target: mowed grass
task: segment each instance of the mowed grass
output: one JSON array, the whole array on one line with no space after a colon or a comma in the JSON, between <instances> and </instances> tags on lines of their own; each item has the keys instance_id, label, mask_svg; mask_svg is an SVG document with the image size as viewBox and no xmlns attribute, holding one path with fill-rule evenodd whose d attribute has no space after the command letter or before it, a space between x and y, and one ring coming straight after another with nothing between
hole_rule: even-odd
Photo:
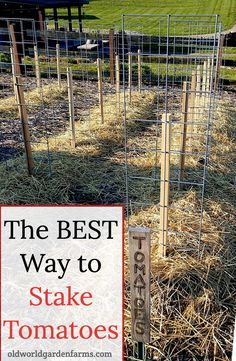
<instances>
[{"instance_id":1,"label":"mowed grass","mask_svg":"<svg viewBox=\"0 0 236 361\"><path fill-rule=\"evenodd\" d=\"M100 29L107 29L112 27L121 29L121 22L122 14L179 14L188 15L215 14L219 14L222 20L224 29L230 29L236 22L236 0L152 0L91 0L89 5L83 7L85 25L89 28ZM142 31L148 33L153 33L157 24L153 19L145 19L135 18L133 19L129 20L127 26L130 26L131 30ZM184 32L183 24L179 23L175 23L175 33L180 34ZM67 16L67 9L62 9L58 12L62 16ZM73 16L77 16L77 9L73 9ZM201 31L205 32L208 27L203 26ZM52 15L52 11L49 10L48 14Z\"/></svg>"}]
</instances>

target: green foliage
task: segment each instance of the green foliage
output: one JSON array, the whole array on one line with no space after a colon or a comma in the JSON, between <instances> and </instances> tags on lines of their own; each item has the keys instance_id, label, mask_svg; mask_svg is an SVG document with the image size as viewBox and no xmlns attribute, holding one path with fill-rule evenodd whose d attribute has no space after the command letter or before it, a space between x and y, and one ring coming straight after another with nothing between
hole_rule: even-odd
<instances>
[{"instance_id":1,"label":"green foliage","mask_svg":"<svg viewBox=\"0 0 236 361\"><path fill-rule=\"evenodd\" d=\"M34 60L35 59L33 59L29 56L25 56L23 59L23 64L33 64Z\"/></svg>"},{"instance_id":2,"label":"green foliage","mask_svg":"<svg viewBox=\"0 0 236 361\"><path fill-rule=\"evenodd\" d=\"M77 59L73 58L69 57L71 58L66 59L68 60L68 64L77 64Z\"/></svg>"},{"instance_id":3,"label":"green foliage","mask_svg":"<svg viewBox=\"0 0 236 361\"><path fill-rule=\"evenodd\" d=\"M227 82L232 85L236 85L236 73L235 68L231 67L222 67L220 75L221 79L225 81L229 81Z\"/></svg>"},{"instance_id":4,"label":"green foliage","mask_svg":"<svg viewBox=\"0 0 236 361\"><path fill-rule=\"evenodd\" d=\"M224 29L230 29L236 21L236 0L198 0L196 1L190 0L122 0L91 0L89 5L82 7L85 14L84 19L87 28L107 29L112 27L113 24L116 28L121 28L121 19L123 14L184 14L182 15L191 14L199 15L206 14L220 14ZM132 25L132 29L141 30L147 33L153 33L155 30L155 22L150 20L146 20L141 23L139 18L134 18L128 22ZM184 29L182 24L176 22L175 30L176 34L182 33ZM60 9L60 15L67 16L67 9ZM73 9L73 15L77 16L77 9ZM47 13L52 16L52 9ZM75 21L75 25L76 27L79 21Z\"/></svg>"},{"instance_id":5,"label":"green foliage","mask_svg":"<svg viewBox=\"0 0 236 361\"><path fill-rule=\"evenodd\" d=\"M1 53L0 54L0 62L7 63L11 63L11 58L9 54Z\"/></svg>"}]
</instances>

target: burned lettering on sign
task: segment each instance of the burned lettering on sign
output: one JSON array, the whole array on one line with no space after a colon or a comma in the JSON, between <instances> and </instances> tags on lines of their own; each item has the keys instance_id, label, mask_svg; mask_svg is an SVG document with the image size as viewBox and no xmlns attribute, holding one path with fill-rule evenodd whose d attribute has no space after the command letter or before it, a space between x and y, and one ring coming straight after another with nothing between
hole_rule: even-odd
<instances>
[{"instance_id":1,"label":"burned lettering on sign","mask_svg":"<svg viewBox=\"0 0 236 361\"><path fill-rule=\"evenodd\" d=\"M150 230L146 228L134 227L130 227L129 230L130 265L131 265L131 301L132 323L132 336L135 341L147 343L150 341Z\"/></svg>"}]
</instances>

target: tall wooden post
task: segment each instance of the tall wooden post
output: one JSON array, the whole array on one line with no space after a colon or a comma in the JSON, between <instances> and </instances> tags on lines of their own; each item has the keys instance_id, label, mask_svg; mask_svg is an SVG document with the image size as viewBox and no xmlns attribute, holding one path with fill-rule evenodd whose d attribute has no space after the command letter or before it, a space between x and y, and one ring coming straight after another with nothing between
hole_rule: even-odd
<instances>
[{"instance_id":1,"label":"tall wooden post","mask_svg":"<svg viewBox=\"0 0 236 361\"><path fill-rule=\"evenodd\" d=\"M216 66L216 78L215 87L214 91L216 91L219 85L220 77L220 72L222 64L223 54L223 50L225 39L225 34L221 34L219 43L218 50L217 58L218 60Z\"/></svg>"},{"instance_id":2,"label":"tall wooden post","mask_svg":"<svg viewBox=\"0 0 236 361\"><path fill-rule=\"evenodd\" d=\"M38 10L38 11L39 27L41 32L44 32L44 25L45 11L43 8L42 10Z\"/></svg>"},{"instance_id":3,"label":"tall wooden post","mask_svg":"<svg viewBox=\"0 0 236 361\"><path fill-rule=\"evenodd\" d=\"M78 13L79 27L79 31L81 34L83 30L82 23L82 16L81 5L79 5L78 8Z\"/></svg>"},{"instance_id":4,"label":"tall wooden post","mask_svg":"<svg viewBox=\"0 0 236 361\"><path fill-rule=\"evenodd\" d=\"M190 132L190 144L192 150L193 137L194 127L195 116L196 118L195 109L196 91L197 76L195 71L192 72L191 83L191 91L189 103L189 108Z\"/></svg>"},{"instance_id":5,"label":"tall wooden post","mask_svg":"<svg viewBox=\"0 0 236 361\"><path fill-rule=\"evenodd\" d=\"M131 104L132 101L132 53L129 53L128 56L128 82L129 96L129 100Z\"/></svg>"},{"instance_id":6,"label":"tall wooden post","mask_svg":"<svg viewBox=\"0 0 236 361\"><path fill-rule=\"evenodd\" d=\"M56 44L56 52L57 66L57 70L58 86L60 90L61 88L61 76L60 61L60 45L58 44Z\"/></svg>"},{"instance_id":7,"label":"tall wooden post","mask_svg":"<svg viewBox=\"0 0 236 361\"><path fill-rule=\"evenodd\" d=\"M120 62L119 55L116 55L116 97L117 109L117 113L120 114Z\"/></svg>"},{"instance_id":8,"label":"tall wooden post","mask_svg":"<svg viewBox=\"0 0 236 361\"><path fill-rule=\"evenodd\" d=\"M28 114L25 102L24 93L20 77L16 75L15 79L16 83L16 95L19 114L20 119L22 127L22 132L24 143L26 155L28 174L33 176L34 172L34 164L31 146L30 131L29 132L28 118Z\"/></svg>"},{"instance_id":9,"label":"tall wooden post","mask_svg":"<svg viewBox=\"0 0 236 361\"><path fill-rule=\"evenodd\" d=\"M59 28L58 23L58 16L57 9L55 6L53 9L54 21L55 31L58 31Z\"/></svg>"},{"instance_id":10,"label":"tall wooden post","mask_svg":"<svg viewBox=\"0 0 236 361\"><path fill-rule=\"evenodd\" d=\"M39 9L38 12L39 27L40 31L40 42L42 45L45 50L47 46L47 44L46 43L48 39L46 39L45 24L45 9Z\"/></svg>"},{"instance_id":11,"label":"tall wooden post","mask_svg":"<svg viewBox=\"0 0 236 361\"><path fill-rule=\"evenodd\" d=\"M212 73L211 75L212 71L212 66L210 57L207 62L207 76L206 83L207 99L207 105L209 105L209 102L211 94L210 93L211 89Z\"/></svg>"},{"instance_id":12,"label":"tall wooden post","mask_svg":"<svg viewBox=\"0 0 236 361\"><path fill-rule=\"evenodd\" d=\"M10 47L11 64L12 69L12 73L13 77L16 76L16 70L14 60L14 56L13 49L14 48Z\"/></svg>"},{"instance_id":13,"label":"tall wooden post","mask_svg":"<svg viewBox=\"0 0 236 361\"><path fill-rule=\"evenodd\" d=\"M187 81L183 82L183 86L182 105L182 122L181 126L182 130L181 132L180 147L180 161L179 180L179 189L183 188L181 183L184 177L185 163L186 142L187 138L187 131L188 111L188 96Z\"/></svg>"},{"instance_id":14,"label":"tall wooden post","mask_svg":"<svg viewBox=\"0 0 236 361\"><path fill-rule=\"evenodd\" d=\"M204 61L203 65L203 69L202 84L202 91L205 92L206 92L206 88L207 72L207 61Z\"/></svg>"},{"instance_id":15,"label":"tall wooden post","mask_svg":"<svg viewBox=\"0 0 236 361\"><path fill-rule=\"evenodd\" d=\"M150 237L150 229L142 227L129 227L129 245L130 267L130 279L131 301L132 329L132 337L134 341L138 342L138 351L136 357L141 358L141 354L145 343L150 343L150 270L150 250L151 246Z\"/></svg>"},{"instance_id":16,"label":"tall wooden post","mask_svg":"<svg viewBox=\"0 0 236 361\"><path fill-rule=\"evenodd\" d=\"M141 55L141 51L142 50L138 49L138 86L139 92L141 92L142 86L142 68Z\"/></svg>"},{"instance_id":17,"label":"tall wooden post","mask_svg":"<svg viewBox=\"0 0 236 361\"><path fill-rule=\"evenodd\" d=\"M35 65L35 69L37 84L37 88L40 89L41 89L41 77L39 61L38 50L37 46L34 46L34 55Z\"/></svg>"},{"instance_id":18,"label":"tall wooden post","mask_svg":"<svg viewBox=\"0 0 236 361\"><path fill-rule=\"evenodd\" d=\"M12 68L12 72L13 86L14 92L16 99L17 102L17 96L16 81L16 69L14 59L14 52L12 47L10 47L11 62Z\"/></svg>"},{"instance_id":19,"label":"tall wooden post","mask_svg":"<svg viewBox=\"0 0 236 361\"><path fill-rule=\"evenodd\" d=\"M168 239L168 218L169 204L170 182L170 154L171 132L171 114L163 114L162 119L162 133L161 156L161 163L160 196L160 231L158 252L159 256L166 257L166 251Z\"/></svg>"},{"instance_id":20,"label":"tall wooden post","mask_svg":"<svg viewBox=\"0 0 236 361\"><path fill-rule=\"evenodd\" d=\"M13 24L10 24L8 28L9 33L12 45L13 53L13 61L15 69L15 74L16 76L21 75L21 69L20 64L21 66L20 56L18 52L17 42L16 41L15 28Z\"/></svg>"},{"instance_id":21,"label":"tall wooden post","mask_svg":"<svg viewBox=\"0 0 236 361\"><path fill-rule=\"evenodd\" d=\"M72 19L71 8L69 5L67 9L68 9L68 20L69 32L72 32L73 30L72 23Z\"/></svg>"},{"instance_id":22,"label":"tall wooden post","mask_svg":"<svg viewBox=\"0 0 236 361\"><path fill-rule=\"evenodd\" d=\"M103 99L103 92L102 75L102 64L101 59L98 58L97 60L97 64L98 80L98 87L99 103L100 107L101 121L103 124L104 120L104 116Z\"/></svg>"},{"instance_id":23,"label":"tall wooden post","mask_svg":"<svg viewBox=\"0 0 236 361\"><path fill-rule=\"evenodd\" d=\"M71 144L72 148L75 148L76 144L75 125L74 105L73 90L73 80L72 69L73 68L69 67L67 69L67 82L68 92L69 110L70 127L71 135Z\"/></svg>"},{"instance_id":24,"label":"tall wooden post","mask_svg":"<svg viewBox=\"0 0 236 361\"><path fill-rule=\"evenodd\" d=\"M111 84L114 84L114 77L115 79L114 72L114 30L110 30L109 33L109 54L110 72L110 78Z\"/></svg>"},{"instance_id":25,"label":"tall wooden post","mask_svg":"<svg viewBox=\"0 0 236 361\"><path fill-rule=\"evenodd\" d=\"M207 86L206 84L207 88L207 91L210 91L210 87L211 75L211 66L212 68L211 64L212 66L211 62L212 64L210 57L207 61Z\"/></svg>"},{"instance_id":26,"label":"tall wooden post","mask_svg":"<svg viewBox=\"0 0 236 361\"><path fill-rule=\"evenodd\" d=\"M208 62L204 61L203 68L202 85L202 95L201 99L202 99L201 104L204 108L206 104L206 91L207 75L207 63Z\"/></svg>"}]
</instances>

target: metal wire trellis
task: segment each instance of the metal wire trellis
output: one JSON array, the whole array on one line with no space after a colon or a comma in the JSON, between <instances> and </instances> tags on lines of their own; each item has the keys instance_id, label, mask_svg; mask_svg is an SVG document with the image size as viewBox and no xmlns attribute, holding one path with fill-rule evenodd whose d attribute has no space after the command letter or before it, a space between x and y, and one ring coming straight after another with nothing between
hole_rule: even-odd
<instances>
[{"instance_id":1,"label":"metal wire trellis","mask_svg":"<svg viewBox=\"0 0 236 361\"><path fill-rule=\"evenodd\" d=\"M197 193L199 200L199 208L194 213L195 220L198 225L195 230L188 232L188 237L199 241L192 243L200 255L202 233L203 229L203 208L210 151L211 133L219 73L219 55L221 39L221 25L218 16L208 16L204 19L194 16L185 17L176 15L135 15L129 14L123 16L123 66L124 116L125 138L127 202L128 214L132 214L137 207L145 209L155 204L160 206L160 222L153 231L159 234L160 246L165 255L169 248L175 246L181 249L180 239L185 231L173 231L169 225L168 214L175 211L182 212L182 216L192 211L179 205L175 201L180 194L188 193L190 189ZM129 122L126 117L126 111L129 102L128 98L129 88L132 92L135 88L142 92L153 92L155 100L148 115L134 120L141 129L138 137L133 137ZM138 76L139 80L134 78L132 86L129 83L128 65L130 55L136 59L141 58L141 72ZM132 31L132 27L137 28L137 22L141 30L146 21L153 22L154 33L151 39L143 34L142 30L138 35ZM138 163L138 159L144 162L148 160L151 164L145 168L139 169L132 164ZM176 35L176 24L183 29L183 36ZM129 38L128 45L124 44L127 32L129 32ZM134 189L141 186L142 190L138 196ZM172 238L172 242L167 245L167 238ZM169 187L172 192L169 198ZM136 83L141 82L141 86Z\"/></svg>"}]
</instances>

